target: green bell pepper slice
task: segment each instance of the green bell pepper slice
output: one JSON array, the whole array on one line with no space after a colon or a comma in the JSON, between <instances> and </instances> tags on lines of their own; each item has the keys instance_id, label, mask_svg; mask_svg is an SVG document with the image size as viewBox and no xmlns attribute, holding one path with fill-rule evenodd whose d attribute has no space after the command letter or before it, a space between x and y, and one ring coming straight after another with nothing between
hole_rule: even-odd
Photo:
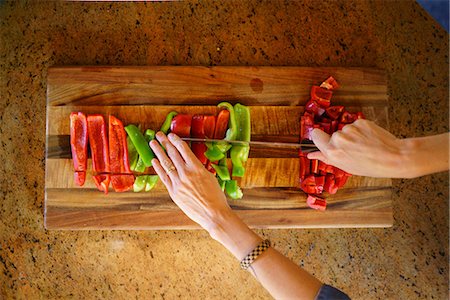
<instances>
[{"instance_id":1,"label":"green bell pepper slice","mask_svg":"<svg viewBox=\"0 0 450 300\"><path fill-rule=\"evenodd\" d=\"M128 135L126 139L127 143L128 153L130 168L131 171L135 171L136 165L138 161L138 154L134 145L131 140L129 136Z\"/></svg>"},{"instance_id":2,"label":"green bell pepper slice","mask_svg":"<svg viewBox=\"0 0 450 300\"><path fill-rule=\"evenodd\" d=\"M240 141L250 141L251 133L251 132L250 109L246 106L243 105L239 103L237 103L234 107L235 116L237 123L237 134L236 139Z\"/></svg>"},{"instance_id":3,"label":"green bell pepper slice","mask_svg":"<svg viewBox=\"0 0 450 300\"><path fill-rule=\"evenodd\" d=\"M148 176L143 175L141 176L137 176L133 185L133 191L136 192L140 192L144 190L146 185L147 178L146 177Z\"/></svg>"},{"instance_id":4,"label":"green bell pepper slice","mask_svg":"<svg viewBox=\"0 0 450 300\"><path fill-rule=\"evenodd\" d=\"M134 171L142 173L143 172L144 172L146 167L141 156L139 156L136 166ZM144 137L147 143L147 144L152 140L155 138L155 131L150 129L147 129L144 133Z\"/></svg>"},{"instance_id":5,"label":"green bell pepper slice","mask_svg":"<svg viewBox=\"0 0 450 300\"><path fill-rule=\"evenodd\" d=\"M225 189L226 181L221 180L218 176L217 179L220 187L223 192L225 191Z\"/></svg>"},{"instance_id":6,"label":"green bell pepper slice","mask_svg":"<svg viewBox=\"0 0 450 300\"><path fill-rule=\"evenodd\" d=\"M235 177L243 177L245 172L245 169L243 165L244 160L246 155L248 156L248 146L234 146L231 148L230 155L232 163L232 176Z\"/></svg>"},{"instance_id":7,"label":"green bell pepper slice","mask_svg":"<svg viewBox=\"0 0 450 300\"><path fill-rule=\"evenodd\" d=\"M178 113L174 111L171 111L166 117L166 118L160 129L160 131L164 133L165 134L167 134L170 128L173 117L177 115Z\"/></svg>"},{"instance_id":8,"label":"green bell pepper slice","mask_svg":"<svg viewBox=\"0 0 450 300\"><path fill-rule=\"evenodd\" d=\"M226 102L222 102L218 104L218 107L223 107L227 109L230 113L229 122L229 127L226 133L225 140L235 140L237 135L237 123L234 109L232 105L230 103Z\"/></svg>"},{"instance_id":9,"label":"green bell pepper slice","mask_svg":"<svg viewBox=\"0 0 450 300\"><path fill-rule=\"evenodd\" d=\"M147 175L145 188L145 192L147 192L153 189L158 181L159 177L158 175Z\"/></svg>"},{"instance_id":10,"label":"green bell pepper slice","mask_svg":"<svg viewBox=\"0 0 450 300\"><path fill-rule=\"evenodd\" d=\"M215 146L213 147L208 149L205 153L206 158L207 158L211 161L217 161L225 157L225 154L216 147Z\"/></svg>"},{"instance_id":11,"label":"green bell pepper slice","mask_svg":"<svg viewBox=\"0 0 450 300\"><path fill-rule=\"evenodd\" d=\"M133 191L135 192L139 192L143 191L147 192L153 189L158 181L159 177L158 175L140 175L142 176L137 176L133 185Z\"/></svg>"},{"instance_id":12,"label":"green bell pepper slice","mask_svg":"<svg viewBox=\"0 0 450 300\"><path fill-rule=\"evenodd\" d=\"M241 189L238 185L236 180L228 180L230 181L226 181L225 188L225 190L228 196L233 199L240 199L243 197L243 193Z\"/></svg>"},{"instance_id":13,"label":"green bell pepper slice","mask_svg":"<svg viewBox=\"0 0 450 300\"><path fill-rule=\"evenodd\" d=\"M125 127L125 130L130 138L138 153L140 157L142 157L143 162L146 167L148 167L152 166L151 160L152 162L152 160L155 156L153 152L150 148L147 141L146 140L140 130L134 125L130 124Z\"/></svg>"},{"instance_id":14,"label":"green bell pepper slice","mask_svg":"<svg viewBox=\"0 0 450 300\"><path fill-rule=\"evenodd\" d=\"M228 168L229 167L212 164L210 165L214 168L215 172L216 170L217 175L220 179L224 181L231 180L231 179Z\"/></svg>"},{"instance_id":15,"label":"green bell pepper slice","mask_svg":"<svg viewBox=\"0 0 450 300\"><path fill-rule=\"evenodd\" d=\"M235 115L237 122L237 133L236 140L245 141L250 141L251 135L250 110L245 106L238 103L234 107ZM245 170L242 163L247 161L249 153L249 146L233 145L230 152L230 156L233 164L232 171L232 175L238 177L244 176Z\"/></svg>"}]
</instances>

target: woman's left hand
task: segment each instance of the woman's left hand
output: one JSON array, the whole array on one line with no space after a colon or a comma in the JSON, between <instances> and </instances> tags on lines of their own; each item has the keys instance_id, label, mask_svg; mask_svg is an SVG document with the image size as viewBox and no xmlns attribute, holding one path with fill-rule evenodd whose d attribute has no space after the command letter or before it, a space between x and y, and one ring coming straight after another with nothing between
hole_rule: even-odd
<instances>
[{"instance_id":1,"label":"woman's left hand","mask_svg":"<svg viewBox=\"0 0 450 300\"><path fill-rule=\"evenodd\" d=\"M157 158L152 160L153 167L166 187L172 199L183 211L187 216L209 232L215 228L219 222L223 222L224 218L228 218L234 214L228 204L226 198L213 174L206 170L191 150L185 141L171 132L168 136L161 132L156 133L157 140L163 145L167 152L167 155L156 140L151 141L150 145Z\"/></svg>"}]
</instances>

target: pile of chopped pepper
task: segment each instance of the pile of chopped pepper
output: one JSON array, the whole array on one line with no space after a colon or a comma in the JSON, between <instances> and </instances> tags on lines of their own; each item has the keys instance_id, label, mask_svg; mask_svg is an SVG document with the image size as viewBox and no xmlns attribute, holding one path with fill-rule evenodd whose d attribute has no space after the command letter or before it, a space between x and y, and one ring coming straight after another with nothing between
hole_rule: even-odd
<instances>
[{"instance_id":1,"label":"pile of chopped pepper","mask_svg":"<svg viewBox=\"0 0 450 300\"><path fill-rule=\"evenodd\" d=\"M344 106L331 106L331 99L333 91L337 89L339 86L334 77L330 77L319 86L313 86L311 89L311 97L305 106L305 111L300 121L300 141L311 140L310 134L314 128L318 128L329 134L333 133L352 123L358 119L363 119L365 118L362 112L352 113L346 111ZM299 154L300 158L300 176L299 180L301 189L308 194L307 203L311 208L324 211L327 204L326 199L322 196L324 191L330 194L335 194L339 188L343 187L351 175L348 173L338 168L324 163L318 160L311 160L307 158L307 154L300 150Z\"/></svg>"},{"instance_id":2,"label":"pile of chopped pepper","mask_svg":"<svg viewBox=\"0 0 450 300\"><path fill-rule=\"evenodd\" d=\"M115 192L124 192L131 189L135 192L151 191L158 181L158 175L148 175L148 168L152 166L152 160L155 156L149 145L150 140L155 139L155 131L151 129L146 129L143 134L137 126L130 124L124 127L121 121L113 116L109 116L108 129L104 117L100 115L92 115L86 116L80 112L70 114L70 128L72 157L75 171L74 178L77 185L82 186L85 181L87 166L87 154L88 140L90 146L93 168L93 178L97 188L107 194L110 181ZM249 146L232 145L226 140L235 140L250 141L250 112L248 107L240 104L232 105L226 101L218 104L221 109L217 116L211 115L195 115L179 114L174 111L170 112L161 126L160 130L166 134L172 132L182 137L217 139L224 141L214 143L192 142L191 147L192 151L208 171L216 175L221 188L231 199L241 199L243 194L235 178L244 176L245 171L244 166L249 154ZM231 156L232 168L231 176L227 161L228 156Z\"/></svg>"},{"instance_id":3,"label":"pile of chopped pepper","mask_svg":"<svg viewBox=\"0 0 450 300\"><path fill-rule=\"evenodd\" d=\"M206 169L217 176L218 181L222 189L231 199L238 199L242 198L243 194L236 180L236 177L243 177L245 170L243 164L247 160L249 153L249 146L231 145L226 140L235 140L250 141L250 112L249 108L238 103L234 106L227 102L222 102L217 105L221 109L217 116L211 115L195 115L179 114L172 112L168 115L164 124L170 119L170 131L182 137L189 137L207 139L221 139L225 141L214 143L191 142L191 149L196 156ZM230 156L232 164L232 171L230 176L227 162L228 152Z\"/></svg>"}]
</instances>

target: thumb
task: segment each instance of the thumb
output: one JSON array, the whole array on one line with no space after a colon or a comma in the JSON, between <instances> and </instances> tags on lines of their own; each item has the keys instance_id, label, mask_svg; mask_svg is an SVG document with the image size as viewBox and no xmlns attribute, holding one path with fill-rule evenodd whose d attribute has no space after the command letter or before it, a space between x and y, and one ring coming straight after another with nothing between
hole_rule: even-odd
<instances>
[{"instance_id":1,"label":"thumb","mask_svg":"<svg viewBox=\"0 0 450 300\"><path fill-rule=\"evenodd\" d=\"M312 152L307 154L307 158L311 160L315 159L320 160L324 162L326 162L326 158L323 154L323 153L319 151L314 151L316 152Z\"/></svg>"},{"instance_id":2,"label":"thumb","mask_svg":"<svg viewBox=\"0 0 450 300\"><path fill-rule=\"evenodd\" d=\"M320 151L326 155L327 149L328 151L328 146L330 139L330 135L321 130L316 128L311 133L311 137L314 143Z\"/></svg>"}]
</instances>

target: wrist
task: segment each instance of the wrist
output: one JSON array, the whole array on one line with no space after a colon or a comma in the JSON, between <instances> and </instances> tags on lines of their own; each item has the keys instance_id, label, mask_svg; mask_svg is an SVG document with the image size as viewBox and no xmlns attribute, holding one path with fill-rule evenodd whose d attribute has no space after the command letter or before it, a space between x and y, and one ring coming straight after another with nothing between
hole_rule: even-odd
<instances>
[{"instance_id":1,"label":"wrist","mask_svg":"<svg viewBox=\"0 0 450 300\"><path fill-rule=\"evenodd\" d=\"M425 171L421 168L428 166L422 162L424 154L422 150L422 143L423 141L419 138L408 138L406 139L400 140L401 144L401 157L398 168L399 172L399 178L414 178L422 175Z\"/></svg>"},{"instance_id":2,"label":"wrist","mask_svg":"<svg viewBox=\"0 0 450 300\"><path fill-rule=\"evenodd\" d=\"M220 243L226 248L240 261L259 244L263 240L254 232L231 210L221 212L216 216L212 225L207 229L211 237Z\"/></svg>"}]
</instances>

